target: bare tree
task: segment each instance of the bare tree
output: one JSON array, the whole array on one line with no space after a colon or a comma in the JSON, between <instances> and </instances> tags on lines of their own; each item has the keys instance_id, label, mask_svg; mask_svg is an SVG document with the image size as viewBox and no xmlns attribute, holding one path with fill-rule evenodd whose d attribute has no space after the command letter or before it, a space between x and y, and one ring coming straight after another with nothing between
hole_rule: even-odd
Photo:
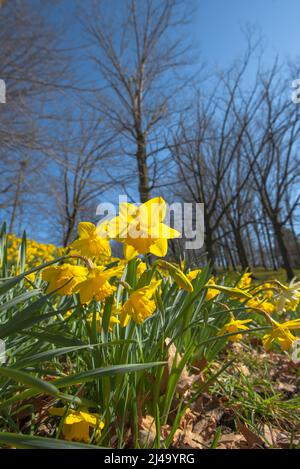
<instances>
[{"instance_id":1,"label":"bare tree","mask_svg":"<svg viewBox=\"0 0 300 469\"><path fill-rule=\"evenodd\" d=\"M63 85L66 76L67 64L66 55L59 47L59 31L54 31L45 20L45 16L35 7L37 3L33 1L27 2L8 1L3 3L0 9L0 77L6 82L6 104L1 104L0 125L0 173L6 176L0 179L0 204L5 218L10 218L10 230L14 229L16 220L20 208L26 201L32 203L26 195L36 195L39 189L37 172L32 186L34 170L39 170L44 163L41 151L45 143L45 134L49 132L44 125L49 114L50 99L54 97L59 88Z\"/></svg>"},{"instance_id":2,"label":"bare tree","mask_svg":"<svg viewBox=\"0 0 300 469\"><path fill-rule=\"evenodd\" d=\"M299 108L286 96L286 81L282 79L282 68L276 60L271 70L260 74L260 88L259 92L263 99L253 127L247 131L247 139L244 150L250 166L252 178L265 215L271 224L282 261L282 264L286 271L288 279L292 279L294 275L288 247L284 238L284 227L288 224L299 208L300 198L298 187L300 181L299 158L300 129L299 118Z\"/></svg>"},{"instance_id":3,"label":"bare tree","mask_svg":"<svg viewBox=\"0 0 300 469\"><path fill-rule=\"evenodd\" d=\"M117 133L120 143L120 151L136 161L137 168L139 196L142 202L148 200L156 182L159 164L164 156L166 127L170 123L171 118L178 109L178 94L185 84L179 76L179 70L189 63L189 50L183 32L188 19L185 2L181 0L145 0L141 2L134 0L111 2L108 12L107 3L97 0L87 14L81 14L80 17L91 41L92 48L91 57L100 74L102 89L93 94L93 106L106 117ZM132 166L130 170L132 176Z\"/></svg>"},{"instance_id":4,"label":"bare tree","mask_svg":"<svg viewBox=\"0 0 300 469\"><path fill-rule=\"evenodd\" d=\"M60 132L56 134L56 143L53 142L52 157L56 164L53 173L51 188L51 194L54 201L54 211L58 224L61 228L60 233L60 241L65 247L72 240L79 217L89 217L91 212L95 217L95 205L99 196L101 196L114 185L109 173L110 167L119 165L114 155L114 136L104 124L101 119L95 117L94 114L82 107L79 117L66 116L66 122Z\"/></svg>"},{"instance_id":5,"label":"bare tree","mask_svg":"<svg viewBox=\"0 0 300 469\"><path fill-rule=\"evenodd\" d=\"M186 201L200 202L204 204L205 233L205 246L210 260L214 265L216 256L215 252L216 244L221 236L231 233L233 228L236 239L241 236L241 230L248 222L240 212L249 198L246 189L251 169L243 164L241 153L247 128L254 117L259 104L255 95L256 83L246 99L241 97L243 79L253 51L250 46L242 61L236 64L225 73L218 74L216 86L211 93L197 94L194 98L194 109L191 117L183 116L170 148L172 158L176 165L177 177L180 183L179 192ZM219 228L224 225L225 216L230 223L226 232L220 235ZM235 220L232 214L239 207L239 219ZM244 265L248 260L244 259Z\"/></svg>"}]
</instances>

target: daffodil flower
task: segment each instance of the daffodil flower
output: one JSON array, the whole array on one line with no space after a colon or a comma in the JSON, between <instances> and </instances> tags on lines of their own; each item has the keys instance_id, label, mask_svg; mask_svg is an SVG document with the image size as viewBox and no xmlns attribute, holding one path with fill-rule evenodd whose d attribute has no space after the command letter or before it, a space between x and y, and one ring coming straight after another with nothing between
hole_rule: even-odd
<instances>
[{"instance_id":1,"label":"daffodil flower","mask_svg":"<svg viewBox=\"0 0 300 469\"><path fill-rule=\"evenodd\" d=\"M189 280L192 281L196 279L198 275L201 271L201 269L195 269L190 271L186 274Z\"/></svg>"},{"instance_id":2,"label":"daffodil flower","mask_svg":"<svg viewBox=\"0 0 300 469\"><path fill-rule=\"evenodd\" d=\"M259 309L263 311L268 314L273 314L276 310L276 305L271 302L268 299L268 295L266 298L259 296L257 296L252 298L247 302L246 306L250 308Z\"/></svg>"},{"instance_id":3,"label":"daffodil flower","mask_svg":"<svg viewBox=\"0 0 300 469\"><path fill-rule=\"evenodd\" d=\"M270 318L273 326L271 332L263 336L263 344L267 351L269 350L274 342L276 342L280 345L283 350L287 351L292 345L295 340L297 340L297 337L293 335L290 331L300 329L300 319L293 320L287 321L284 323L279 323L273 319Z\"/></svg>"},{"instance_id":4,"label":"daffodil flower","mask_svg":"<svg viewBox=\"0 0 300 469\"><path fill-rule=\"evenodd\" d=\"M206 285L207 288L207 292L205 296L205 300L208 301L209 301L215 297L220 293L218 290L213 288L213 285L216 285L213 277L209 279Z\"/></svg>"},{"instance_id":5,"label":"daffodil flower","mask_svg":"<svg viewBox=\"0 0 300 469\"><path fill-rule=\"evenodd\" d=\"M116 287L110 284L109 281L112 277L121 275L123 271L123 266L107 269L103 266L96 266L90 270L87 277L84 281L77 285L77 289L80 296L80 300L82 304L89 303L93 298L98 301L102 301L113 294L116 289Z\"/></svg>"},{"instance_id":6,"label":"daffodil flower","mask_svg":"<svg viewBox=\"0 0 300 469\"><path fill-rule=\"evenodd\" d=\"M48 282L48 286L46 292L49 293L55 290L59 289L57 293L61 295L70 295L76 292L78 284L85 280L88 274L88 271L86 267L73 265L69 264L64 264L60 266L50 266L44 269L42 273L42 279Z\"/></svg>"},{"instance_id":7,"label":"daffodil flower","mask_svg":"<svg viewBox=\"0 0 300 469\"><path fill-rule=\"evenodd\" d=\"M279 313L288 309L295 310L300 301L300 282L297 282L293 279L287 287L278 281L275 282L280 286L280 296L279 294L277 309Z\"/></svg>"},{"instance_id":8,"label":"daffodil flower","mask_svg":"<svg viewBox=\"0 0 300 469\"><path fill-rule=\"evenodd\" d=\"M232 316L229 322L224 325L221 329L218 334L220 336L231 333L235 333L241 331L250 329L244 324L250 323L252 321L251 319L243 320L237 320ZM241 340L244 336L241 334L234 334L236 335L229 336L228 339L233 342Z\"/></svg>"},{"instance_id":9,"label":"daffodil flower","mask_svg":"<svg viewBox=\"0 0 300 469\"><path fill-rule=\"evenodd\" d=\"M163 257L167 254L168 244L168 239L172 239L181 236L179 232L162 223L166 215L166 202L160 197L152 199L138 207L132 204L126 203L120 203L119 216L108 222L107 229L109 236L123 243L124 243L124 257L128 260L132 259L139 254L151 253L159 257Z\"/></svg>"},{"instance_id":10,"label":"daffodil flower","mask_svg":"<svg viewBox=\"0 0 300 469\"><path fill-rule=\"evenodd\" d=\"M152 316L155 311L156 307L155 301L152 298L154 294L158 288L162 280L156 280L158 281L153 281L148 285L138 289L132 292L127 300L121 309L120 320L122 326L125 327L131 319L138 324L142 324L146 318Z\"/></svg>"},{"instance_id":11,"label":"daffodil flower","mask_svg":"<svg viewBox=\"0 0 300 469\"><path fill-rule=\"evenodd\" d=\"M189 292L193 292L193 287L189 279L180 268L168 262L163 260L159 260L158 262L157 260L157 265L162 271L166 271L173 279L178 286L183 289Z\"/></svg>"},{"instance_id":12,"label":"daffodil flower","mask_svg":"<svg viewBox=\"0 0 300 469\"><path fill-rule=\"evenodd\" d=\"M220 285L213 283L214 287L214 290L216 290L226 294L227 295L231 298L240 299L248 299L252 298L252 296L244 290L242 290L236 287L231 287ZM206 287L210 288L210 284L209 281L207 285L206 283Z\"/></svg>"},{"instance_id":13,"label":"daffodil flower","mask_svg":"<svg viewBox=\"0 0 300 469\"><path fill-rule=\"evenodd\" d=\"M99 437L104 426L104 422L100 418L99 414L88 413L90 412L70 409L69 408L66 412L65 408L50 408L49 413L53 416L59 416L61 417L65 415L62 430L62 434L65 440L83 442L88 443L90 440L90 428L96 428L96 437Z\"/></svg>"},{"instance_id":14,"label":"daffodil flower","mask_svg":"<svg viewBox=\"0 0 300 469\"><path fill-rule=\"evenodd\" d=\"M243 274L239 281L237 285L237 288L242 289L247 289L250 287L252 280L252 274L251 272L247 272Z\"/></svg>"},{"instance_id":15,"label":"daffodil flower","mask_svg":"<svg viewBox=\"0 0 300 469\"><path fill-rule=\"evenodd\" d=\"M98 228L92 223L88 222L81 222L78 226L78 238L69 246L73 252L80 254L89 258L106 258L110 257L111 253L108 237L102 237L98 235L106 230L100 224Z\"/></svg>"}]
</instances>

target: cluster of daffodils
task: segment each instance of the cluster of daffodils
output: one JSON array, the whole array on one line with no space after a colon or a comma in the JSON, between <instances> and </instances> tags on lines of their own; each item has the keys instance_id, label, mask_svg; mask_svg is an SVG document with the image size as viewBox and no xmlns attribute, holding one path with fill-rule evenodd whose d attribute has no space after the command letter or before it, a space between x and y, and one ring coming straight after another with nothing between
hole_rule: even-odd
<instances>
[{"instance_id":1,"label":"cluster of daffodils","mask_svg":"<svg viewBox=\"0 0 300 469\"><path fill-rule=\"evenodd\" d=\"M124 282L124 272L131 259L138 258L137 273L140 277L147 269L146 258L148 254L161 258L167 256L168 240L178 237L180 233L163 223L166 213L166 202L159 196L139 206L127 203L120 203L119 215L110 221L101 224L97 227L89 222L80 222L78 228L78 238L69 246L67 257L62 265L53 265L43 270L42 277L48 284L47 293L55 292L60 295L78 294L81 303L88 306L91 301L102 303L114 294L120 284L127 291L127 298L122 305L114 304L111 325L118 323L125 328L131 320L140 325L156 311L155 295L159 290L163 278L173 280L180 288L193 292L193 283L201 272L201 268L184 272L184 264L178 265L159 259L155 262L156 272L147 284L134 290ZM272 332L263 338L266 348L270 348L273 342L277 342L284 350L288 349L296 338L290 331L298 327L299 319L280 324L271 317L272 313L296 309L300 301L300 283L292 282L288 287L276 281L256 286L252 286L252 274L248 272L243 275L235 287L228 287L217 284L214 277L210 278L206 284L205 301L217 301L219 293L224 293L230 297L244 303L245 311L263 313L272 327ZM232 314L230 321L223 326L219 334L229 334L228 340L242 340L242 333L232 334L235 332L249 330L247 325L252 319L237 320ZM111 258L110 240L115 240L123 244L124 259ZM101 316L98 311L97 323L100 329ZM75 259L78 265L73 265Z\"/></svg>"},{"instance_id":2,"label":"cluster of daffodils","mask_svg":"<svg viewBox=\"0 0 300 469\"><path fill-rule=\"evenodd\" d=\"M102 223L97 227L89 222L80 222L78 228L78 237L69 247L66 261L61 265L49 266L43 270L42 277L48 284L47 293L56 292L60 295L67 295L78 294L82 305L87 305L94 300L102 303L114 294L118 285L122 284L127 290L128 298L120 308L115 304L114 308L116 312L113 322L118 322L125 328L131 319L138 324L142 324L146 318L151 317L157 308L153 298L160 285L161 280L153 277L149 284L135 290L132 289L122 281L123 275L129 261L140 255L151 254L158 257L163 257L167 254L168 240L176 237L181 234L163 223L166 213L166 204L162 198L156 198L138 207L132 204L126 203L120 203L119 216L108 222ZM123 243L124 249L124 259L111 258L110 238ZM139 258L137 266L137 273L140 277L147 269L146 262ZM186 282L187 288L192 289L192 285L183 273L167 262L170 269L180 272L179 276ZM74 265L74 259L78 260L78 265Z\"/></svg>"},{"instance_id":3,"label":"cluster of daffodils","mask_svg":"<svg viewBox=\"0 0 300 469\"><path fill-rule=\"evenodd\" d=\"M292 280L289 285L285 285L277 280L270 282L265 282L258 286L252 286L252 273L245 273L239 281L237 286L243 290L251 293L251 299L247 302L247 306L254 309L260 309L269 315L276 313L293 312L297 310L300 303L300 282Z\"/></svg>"},{"instance_id":4,"label":"cluster of daffodils","mask_svg":"<svg viewBox=\"0 0 300 469\"><path fill-rule=\"evenodd\" d=\"M274 343L277 343L282 349L286 351L290 350L294 342L298 339L291 331L300 330L300 319L295 319L280 323L270 316L276 312L279 316L283 313L296 311L300 303L300 282L293 281L287 286L276 280L272 282L266 282L259 286L251 287L252 281L252 273L245 273L238 283L237 286L246 292L251 294L245 305L249 310L263 313L271 327L271 332L264 335L262 340L265 348L269 350ZM231 313L231 320L223 328L219 333L232 333L238 330L247 330L249 329L245 324L252 322L252 319L242 321L236 320ZM242 339L242 334L236 334L228 338L233 341Z\"/></svg>"},{"instance_id":5,"label":"cluster of daffodils","mask_svg":"<svg viewBox=\"0 0 300 469\"><path fill-rule=\"evenodd\" d=\"M39 243L31 239L27 239L26 244L26 253L27 267L30 268L38 266L43 263L52 261L56 258L62 255L63 250L52 244ZM17 261L19 254L20 247L23 239L18 237L13 234L8 234L7 237L8 244L7 247L7 259L10 264L15 265Z\"/></svg>"},{"instance_id":6,"label":"cluster of daffodils","mask_svg":"<svg viewBox=\"0 0 300 469\"><path fill-rule=\"evenodd\" d=\"M157 197L139 206L127 203L120 203L119 215L110 221L105 221L97 227L89 222L81 222L78 226L78 237L66 250L59 262L43 269L42 278L47 284L45 292L63 296L76 295L82 306L88 322L96 323L97 331L101 330L106 301L110 301L112 307L108 325L111 332L116 325L125 328L131 321L139 327L156 312L162 284L166 289L176 284L178 288L191 293L197 288L197 280L201 274L201 269L188 270L183 264L178 265L164 260L168 249L168 240L178 237L180 233L163 223L166 215L166 205L162 197ZM252 284L252 273L245 273L235 286L219 285L215 277L211 277L204 286L203 301L207 303L207 307L218 305L224 308L224 295L237 302L235 309L242 311L246 318L236 317L225 304L223 325L215 336L231 341L240 341L252 330L248 327L255 319L255 314L261 314L267 320L268 330L262 340L266 350L276 343L284 350L289 350L297 338L293 331L300 329L300 319L295 319L284 322L275 321L274 314L295 310L300 302L300 283L293 282L288 287L276 281L260 285ZM51 411L53 416L63 416L62 434L64 438L79 441L89 441L92 433L97 436L104 424L99 415L73 409L55 408ZM124 256L121 260L111 256L110 239L122 243ZM133 287L126 282L126 272L134 264L137 281ZM90 303L97 303L98 307L91 312ZM64 318L73 314L70 310ZM229 320L224 324L229 315Z\"/></svg>"}]
</instances>

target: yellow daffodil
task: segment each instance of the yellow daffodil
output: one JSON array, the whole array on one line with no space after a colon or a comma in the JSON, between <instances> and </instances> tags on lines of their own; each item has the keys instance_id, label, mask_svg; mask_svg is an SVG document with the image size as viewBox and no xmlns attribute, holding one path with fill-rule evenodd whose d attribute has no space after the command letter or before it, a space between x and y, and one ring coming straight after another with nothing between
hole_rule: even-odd
<instances>
[{"instance_id":1,"label":"yellow daffodil","mask_svg":"<svg viewBox=\"0 0 300 469\"><path fill-rule=\"evenodd\" d=\"M81 222L78 226L78 238L69 246L73 252L74 251L79 254L85 256L89 258L106 258L110 257L111 253L109 242L107 238L98 236L102 231L101 225L97 228L93 223L87 222Z\"/></svg>"},{"instance_id":2,"label":"yellow daffodil","mask_svg":"<svg viewBox=\"0 0 300 469\"><path fill-rule=\"evenodd\" d=\"M116 267L109 269L105 270L105 266L96 266L90 270L86 279L77 286L77 290L79 291L80 299L82 304L90 302L93 298L98 301L102 301L113 294L116 289L116 287L110 284L109 281L110 278L121 275L124 267Z\"/></svg>"},{"instance_id":3,"label":"yellow daffodil","mask_svg":"<svg viewBox=\"0 0 300 469\"><path fill-rule=\"evenodd\" d=\"M248 273L244 273L242 277L240 279L237 285L237 288L242 289L246 289L250 287L252 280L252 273L250 272L246 272Z\"/></svg>"},{"instance_id":4,"label":"yellow daffodil","mask_svg":"<svg viewBox=\"0 0 300 469\"><path fill-rule=\"evenodd\" d=\"M249 300L246 305L247 307L256 309L257 308L263 311L268 314L273 314L276 310L276 305L274 304L266 298L259 296L249 299Z\"/></svg>"},{"instance_id":5,"label":"yellow daffodil","mask_svg":"<svg viewBox=\"0 0 300 469\"><path fill-rule=\"evenodd\" d=\"M249 329L245 324L249 323L253 320L249 319L245 320L237 320L232 316L229 322L224 325L221 329L218 334L220 336L231 333L234 333L242 330L247 330ZM241 340L244 336L241 334L237 334L235 335L229 336L228 339L233 342Z\"/></svg>"},{"instance_id":6,"label":"yellow daffodil","mask_svg":"<svg viewBox=\"0 0 300 469\"><path fill-rule=\"evenodd\" d=\"M162 223L166 215L166 202L160 197L152 199L138 207L132 204L126 203L121 203L119 209L119 215L108 223L107 233L113 238L124 243L124 257L128 260L132 259L139 254L151 253L159 257L164 257L167 253L168 243L168 239L172 239L180 236L179 232Z\"/></svg>"},{"instance_id":7,"label":"yellow daffodil","mask_svg":"<svg viewBox=\"0 0 300 469\"><path fill-rule=\"evenodd\" d=\"M264 298L272 299L274 295L274 284L269 283L265 283L261 285L261 292Z\"/></svg>"},{"instance_id":8,"label":"yellow daffodil","mask_svg":"<svg viewBox=\"0 0 300 469\"><path fill-rule=\"evenodd\" d=\"M63 315L63 319L65 320L72 316L72 315L74 311L70 310L69 310L64 313L60 313ZM55 320L59 320L60 319L59 316L54 316L54 317Z\"/></svg>"},{"instance_id":9,"label":"yellow daffodil","mask_svg":"<svg viewBox=\"0 0 300 469\"><path fill-rule=\"evenodd\" d=\"M87 268L82 266L76 266L69 264L64 264L60 266L50 266L44 269L42 273L42 279L48 282L48 286L46 292L49 293L59 288L58 294L63 295L69 295L76 292L78 284L79 284L86 279L88 272Z\"/></svg>"},{"instance_id":10,"label":"yellow daffodil","mask_svg":"<svg viewBox=\"0 0 300 469\"><path fill-rule=\"evenodd\" d=\"M207 283L207 287L208 289L205 298L206 301L208 301L212 299L217 296L220 292L217 290L209 286L212 285L216 285L214 279L215 278L211 278Z\"/></svg>"},{"instance_id":11,"label":"yellow daffodil","mask_svg":"<svg viewBox=\"0 0 300 469\"><path fill-rule=\"evenodd\" d=\"M26 241L26 261L28 264L28 269L39 265L42 263L51 261L55 259L55 257L61 257L63 249L51 244L38 243L34 240L28 239ZM22 240L21 238L17 237L13 234L7 234L7 241L8 242L7 249L7 258L10 263L16 263L19 256L19 251Z\"/></svg>"},{"instance_id":12,"label":"yellow daffodil","mask_svg":"<svg viewBox=\"0 0 300 469\"><path fill-rule=\"evenodd\" d=\"M139 259L137 265L137 272L139 278L147 269L147 267L146 263Z\"/></svg>"},{"instance_id":13,"label":"yellow daffodil","mask_svg":"<svg viewBox=\"0 0 300 469\"><path fill-rule=\"evenodd\" d=\"M272 331L269 333L264 335L263 340L263 344L267 351L269 350L273 343L277 342L284 351L288 350L292 345L295 340L298 338L289 331L293 330L300 329L300 319L293 320L287 321L281 324L276 321L272 319Z\"/></svg>"},{"instance_id":14,"label":"yellow daffodil","mask_svg":"<svg viewBox=\"0 0 300 469\"><path fill-rule=\"evenodd\" d=\"M102 317L98 311L97 310L95 319L96 321L96 329L99 334L101 330ZM113 314L111 314L109 324L109 328L111 332L112 330L114 325L120 323L120 320ZM93 314L92 312L87 315L86 319L90 327L92 326L93 320Z\"/></svg>"},{"instance_id":15,"label":"yellow daffodil","mask_svg":"<svg viewBox=\"0 0 300 469\"><path fill-rule=\"evenodd\" d=\"M158 288L162 280L156 280L158 281L153 281L148 285L134 291L130 295L128 299L124 304L121 310L120 321L122 326L125 327L131 319L138 324L142 324L146 318L152 316L155 311L156 307L155 301L152 298L155 292Z\"/></svg>"},{"instance_id":16,"label":"yellow daffodil","mask_svg":"<svg viewBox=\"0 0 300 469\"><path fill-rule=\"evenodd\" d=\"M69 408L66 412L65 408L50 408L49 413L53 416L59 416L61 417L65 415L62 430L62 434L64 439L70 441L75 441L89 443L91 436L90 429L96 429L96 437L99 437L101 435L101 431L104 427L104 423L98 414L88 413L90 412L70 409Z\"/></svg>"},{"instance_id":17,"label":"yellow daffodil","mask_svg":"<svg viewBox=\"0 0 300 469\"><path fill-rule=\"evenodd\" d=\"M196 269L192 270L186 274L189 280L192 281L196 278L201 271L201 269Z\"/></svg>"},{"instance_id":18,"label":"yellow daffodil","mask_svg":"<svg viewBox=\"0 0 300 469\"><path fill-rule=\"evenodd\" d=\"M36 274L34 271L33 273L26 275L25 280L26 281L28 282L29 286L29 288L32 288L32 285L35 281ZM28 265L26 268L25 266L25 270L29 269Z\"/></svg>"},{"instance_id":19,"label":"yellow daffodil","mask_svg":"<svg viewBox=\"0 0 300 469\"><path fill-rule=\"evenodd\" d=\"M218 285L214 283L214 289L220 291L220 292L225 294L231 298L240 300L249 299L253 297L247 292L247 291L239 289L240 288L234 287L230 287L222 285ZM209 286L209 282L206 286L207 287Z\"/></svg>"}]
</instances>

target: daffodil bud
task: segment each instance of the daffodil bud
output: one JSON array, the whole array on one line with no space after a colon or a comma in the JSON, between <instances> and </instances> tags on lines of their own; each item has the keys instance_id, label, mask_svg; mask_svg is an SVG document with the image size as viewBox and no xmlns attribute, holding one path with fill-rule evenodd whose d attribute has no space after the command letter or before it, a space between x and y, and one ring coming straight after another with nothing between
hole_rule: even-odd
<instances>
[{"instance_id":1,"label":"daffodil bud","mask_svg":"<svg viewBox=\"0 0 300 469\"><path fill-rule=\"evenodd\" d=\"M172 264L166 261L160 260L156 262L156 265L163 269L167 270L170 275L174 280L179 287L189 292L193 292L193 287L190 281L186 275L178 268Z\"/></svg>"}]
</instances>

